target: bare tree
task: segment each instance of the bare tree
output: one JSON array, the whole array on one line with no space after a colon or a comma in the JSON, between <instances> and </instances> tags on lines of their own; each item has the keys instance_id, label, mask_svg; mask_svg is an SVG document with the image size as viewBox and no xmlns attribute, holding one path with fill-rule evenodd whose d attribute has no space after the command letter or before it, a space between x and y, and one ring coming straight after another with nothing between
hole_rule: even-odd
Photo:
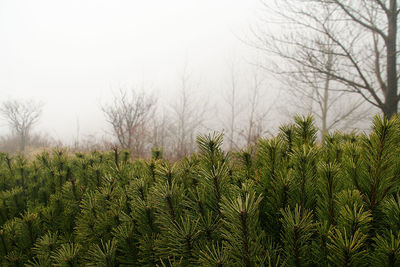
<instances>
[{"instance_id":1,"label":"bare tree","mask_svg":"<svg viewBox=\"0 0 400 267\"><path fill-rule=\"evenodd\" d=\"M154 110L156 102L154 96L146 94L145 92L137 93L133 90L128 91L121 89L113 97L112 103L104 105L101 108L105 116L108 123L112 126L112 131L122 148L133 150L134 155L143 155L145 148L147 132L146 125Z\"/></svg>"},{"instance_id":2,"label":"bare tree","mask_svg":"<svg viewBox=\"0 0 400 267\"><path fill-rule=\"evenodd\" d=\"M238 132L240 136L244 139L245 145L248 148L256 143L261 136L266 133L265 126L266 121L272 105L268 108L264 107L266 103L264 97L266 91L265 84L265 78L260 75L259 70L254 68L250 76L251 80L247 85L248 89L247 113L244 122L243 128Z\"/></svg>"},{"instance_id":3,"label":"bare tree","mask_svg":"<svg viewBox=\"0 0 400 267\"><path fill-rule=\"evenodd\" d=\"M367 109L364 99L350 95L341 89L344 86L331 77L332 67L336 64L337 59L329 41L322 43L316 40L315 44L318 49L325 52L320 54L319 59L321 66L324 65L325 73L316 72L305 67L303 63L310 59L306 55L302 60L302 65L295 62L291 65L285 65L286 70L281 72L277 71L280 77L283 75L282 83L286 85L293 98L291 104L297 108L296 113L300 110L313 114L316 119L316 124L319 129L321 138L331 130L336 129L345 129L354 128L367 119L371 113ZM303 54L299 53L299 58ZM274 69L279 69L279 66Z\"/></svg>"},{"instance_id":4,"label":"bare tree","mask_svg":"<svg viewBox=\"0 0 400 267\"><path fill-rule=\"evenodd\" d=\"M174 115L173 123L170 129L171 135L173 138L172 143L174 143L175 157L180 158L194 152L196 148L196 136L203 125L205 112L207 103L206 101L198 101L203 98L197 95L193 89L191 78L186 65L185 66L179 81L180 82L178 95L177 97L177 101L170 105Z\"/></svg>"},{"instance_id":5,"label":"bare tree","mask_svg":"<svg viewBox=\"0 0 400 267\"><path fill-rule=\"evenodd\" d=\"M244 147L249 147L255 143L260 136L266 133L265 126L267 116L272 106L268 104L265 98L267 91L265 84L266 78L259 67L252 66L247 62L235 58L229 61L228 67L226 87L222 102L226 105L220 105L222 117L220 119L220 123L226 131L227 144L226 149L231 150L239 150Z\"/></svg>"},{"instance_id":6,"label":"bare tree","mask_svg":"<svg viewBox=\"0 0 400 267\"><path fill-rule=\"evenodd\" d=\"M365 101L378 108L389 117L398 112L398 103L400 99L398 92L397 58L398 52L397 41L399 8L397 0L280 0L275 2L275 9L280 16L279 21L280 31L287 34L265 34L265 32L257 32L257 37L263 42L259 47L274 53L279 56L301 65L310 72L327 75L329 79L343 85L338 90L359 94ZM326 68L325 62L321 62L321 54L328 55L332 53L335 57L335 62L330 69ZM316 45L316 41L329 42L332 49L327 50ZM305 55L307 60L303 61Z\"/></svg>"},{"instance_id":7,"label":"bare tree","mask_svg":"<svg viewBox=\"0 0 400 267\"><path fill-rule=\"evenodd\" d=\"M236 127L236 123L238 112L238 106L237 102L238 92L238 80L237 82L238 77L235 66L235 62L233 60L229 66L230 70L229 81L229 86L227 104L229 105L230 111L229 133L229 150L232 150L235 145L237 149L237 145L235 141L236 135L235 137L235 132L237 131Z\"/></svg>"},{"instance_id":8,"label":"bare tree","mask_svg":"<svg viewBox=\"0 0 400 267\"><path fill-rule=\"evenodd\" d=\"M239 70L238 64L239 60L235 56L227 62L227 75L225 84L226 88L222 94L223 102L226 104L224 112L220 112L224 115L220 120L223 127L226 132L224 137L227 139L228 148L229 150L236 149L240 149L239 138L240 131L238 125L240 121L240 116L243 110L241 105L242 101L240 101L242 96L241 93L241 89L243 89L241 82L241 77Z\"/></svg>"},{"instance_id":9,"label":"bare tree","mask_svg":"<svg viewBox=\"0 0 400 267\"><path fill-rule=\"evenodd\" d=\"M38 121L42 113L43 104L32 100L23 101L17 100L10 100L2 103L0 108L0 112L2 116L7 122L11 130L19 139L19 147L20 151L24 151L27 144L33 127Z\"/></svg>"},{"instance_id":10,"label":"bare tree","mask_svg":"<svg viewBox=\"0 0 400 267\"><path fill-rule=\"evenodd\" d=\"M154 148L162 148L164 152L165 151L166 151L168 144L169 135L168 130L171 119L167 116L167 112L164 110L157 110L156 115L150 120L151 126L151 143ZM167 155L169 151L165 153Z\"/></svg>"}]
</instances>

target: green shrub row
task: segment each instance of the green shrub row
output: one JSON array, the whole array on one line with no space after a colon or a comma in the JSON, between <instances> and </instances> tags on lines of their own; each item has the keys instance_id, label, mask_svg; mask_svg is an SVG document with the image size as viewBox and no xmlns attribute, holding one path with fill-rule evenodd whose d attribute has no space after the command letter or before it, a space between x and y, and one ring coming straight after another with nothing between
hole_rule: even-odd
<instances>
[{"instance_id":1,"label":"green shrub row","mask_svg":"<svg viewBox=\"0 0 400 267\"><path fill-rule=\"evenodd\" d=\"M156 151L151 159L131 160L128 151L95 152L71 155L62 150L42 153L29 160L20 155L11 157L6 154L0 154L0 260L2 266L400 266L400 120L396 116L390 120L375 117L369 134L346 134L336 133L326 136L321 144L316 141L316 130L311 117L295 117L293 124L284 125L277 136L259 140L257 146L245 151L227 153L222 150L222 134L201 135L197 139L199 152L174 164L160 158L161 154Z\"/></svg>"}]
</instances>

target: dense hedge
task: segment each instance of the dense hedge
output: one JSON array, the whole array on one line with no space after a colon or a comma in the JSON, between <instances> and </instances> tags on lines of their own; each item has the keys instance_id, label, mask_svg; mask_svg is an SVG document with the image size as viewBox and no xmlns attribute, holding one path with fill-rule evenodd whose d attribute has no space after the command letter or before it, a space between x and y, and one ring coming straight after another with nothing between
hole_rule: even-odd
<instances>
[{"instance_id":1,"label":"dense hedge","mask_svg":"<svg viewBox=\"0 0 400 267\"><path fill-rule=\"evenodd\" d=\"M338 133L326 136L322 145L316 142L316 130L310 117L296 117L293 124L282 126L278 136L260 140L255 148L237 153L226 153L221 150L222 136L218 134L199 136L197 140L199 152L174 164L159 158L162 154L155 152L152 159L131 161L129 153L124 151L71 155L61 150L41 154L29 161L22 156L0 155L0 259L3 266L232 266L400 266L400 119L387 120L376 117L369 135L342 134Z\"/></svg>"}]
</instances>

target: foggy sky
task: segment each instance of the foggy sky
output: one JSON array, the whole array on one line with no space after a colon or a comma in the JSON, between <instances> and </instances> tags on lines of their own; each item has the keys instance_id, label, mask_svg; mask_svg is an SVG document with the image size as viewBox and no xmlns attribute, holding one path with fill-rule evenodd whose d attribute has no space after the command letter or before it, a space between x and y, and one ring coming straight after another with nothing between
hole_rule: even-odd
<instances>
[{"instance_id":1,"label":"foggy sky","mask_svg":"<svg viewBox=\"0 0 400 267\"><path fill-rule=\"evenodd\" d=\"M133 0L0 0L0 89L1 101L11 98L33 98L45 103L43 115L37 129L48 133L56 138L71 141L76 135L78 123L81 135L92 134L102 134L107 128L99 107L100 103L107 101L111 94L111 89L138 87L143 84L168 100L174 98L180 73L186 63L198 83L197 89L212 96L220 91L227 62L232 57L247 58L255 50L238 39L245 37L256 18L256 14L260 7L260 0L149 0L145 1ZM6 133L8 129L1 120L0 134Z\"/></svg>"}]
</instances>

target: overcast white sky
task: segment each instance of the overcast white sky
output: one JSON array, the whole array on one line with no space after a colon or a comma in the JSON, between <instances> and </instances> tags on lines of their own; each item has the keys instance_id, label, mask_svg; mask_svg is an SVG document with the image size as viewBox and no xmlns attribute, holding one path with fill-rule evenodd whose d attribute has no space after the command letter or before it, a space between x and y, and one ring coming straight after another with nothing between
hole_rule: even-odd
<instances>
[{"instance_id":1,"label":"overcast white sky","mask_svg":"<svg viewBox=\"0 0 400 267\"><path fill-rule=\"evenodd\" d=\"M105 130L105 123L98 104L110 97L110 90L123 86L131 87L140 83L145 83L167 98L172 96L176 87L176 82L186 61L190 69L202 83L201 90L208 88L212 95L220 84L219 78L226 67L226 62L233 55L245 58L254 49L243 44L238 37L243 37L254 22L261 5L259 0L82 0L0 0L0 101L9 98L34 98L45 103L44 113L39 128L58 138L71 140L76 132L77 120L79 120L81 134L97 133ZM0 132L6 132L5 124L1 123Z\"/></svg>"}]
</instances>

